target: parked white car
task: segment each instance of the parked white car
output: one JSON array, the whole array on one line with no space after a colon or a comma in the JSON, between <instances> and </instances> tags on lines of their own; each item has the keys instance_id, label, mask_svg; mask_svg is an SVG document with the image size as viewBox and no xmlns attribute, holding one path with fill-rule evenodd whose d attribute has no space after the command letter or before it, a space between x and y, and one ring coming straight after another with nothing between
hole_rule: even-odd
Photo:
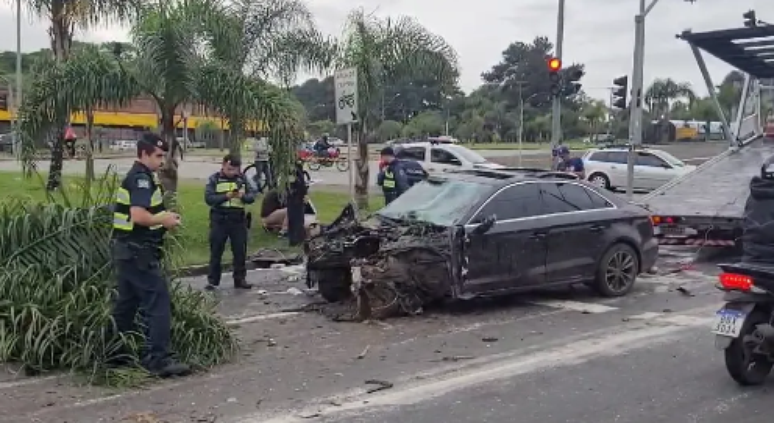
<instances>
[{"instance_id":1,"label":"parked white car","mask_svg":"<svg viewBox=\"0 0 774 423\"><path fill-rule=\"evenodd\" d=\"M458 145L452 144L439 144L427 142L397 144L393 146L396 153L396 157L402 160L411 160L419 162L428 173L433 172L441 172L451 170L473 169L477 168L486 169L497 169L504 168L504 166L489 161L474 151Z\"/></svg>"},{"instance_id":2,"label":"parked white car","mask_svg":"<svg viewBox=\"0 0 774 423\"><path fill-rule=\"evenodd\" d=\"M696 166L686 164L666 151L654 149L637 149L634 171L634 190L653 190L675 178L694 170ZM627 181L627 161L628 149L617 147L613 148L594 149L587 151L583 157L586 179L591 183L601 188L613 190L626 187Z\"/></svg>"}]
</instances>

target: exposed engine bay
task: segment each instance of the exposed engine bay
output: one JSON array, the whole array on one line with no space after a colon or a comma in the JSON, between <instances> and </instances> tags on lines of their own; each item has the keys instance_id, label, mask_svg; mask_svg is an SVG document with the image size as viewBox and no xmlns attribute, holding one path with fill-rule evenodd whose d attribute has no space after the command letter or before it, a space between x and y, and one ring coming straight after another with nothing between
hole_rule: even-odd
<instances>
[{"instance_id":1,"label":"exposed engine bay","mask_svg":"<svg viewBox=\"0 0 774 423\"><path fill-rule=\"evenodd\" d=\"M350 203L332 224L322 229L321 233L307 241L305 248L307 259L307 284L310 288L317 285L320 293L329 303L323 306L323 313L336 320L354 320L358 321L422 313L425 305L442 299L449 295L452 283L451 268L451 228L438 226L408 218L404 220L396 220L377 215L364 220L359 219L354 208Z\"/></svg>"}]
</instances>

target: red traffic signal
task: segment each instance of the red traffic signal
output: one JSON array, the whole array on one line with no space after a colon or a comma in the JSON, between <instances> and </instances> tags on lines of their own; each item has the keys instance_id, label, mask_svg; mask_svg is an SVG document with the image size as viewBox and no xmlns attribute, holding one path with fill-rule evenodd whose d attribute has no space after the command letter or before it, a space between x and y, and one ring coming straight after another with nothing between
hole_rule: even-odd
<instances>
[{"instance_id":1,"label":"red traffic signal","mask_svg":"<svg viewBox=\"0 0 774 423\"><path fill-rule=\"evenodd\" d=\"M550 58L548 61L548 65L549 71L554 72L556 72L560 70L562 66L561 60L557 58Z\"/></svg>"}]
</instances>

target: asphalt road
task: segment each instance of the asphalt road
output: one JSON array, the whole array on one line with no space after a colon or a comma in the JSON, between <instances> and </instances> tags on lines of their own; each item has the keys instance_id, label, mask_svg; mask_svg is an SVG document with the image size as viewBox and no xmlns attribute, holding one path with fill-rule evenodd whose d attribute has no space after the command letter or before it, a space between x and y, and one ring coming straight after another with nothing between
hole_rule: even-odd
<instances>
[{"instance_id":1,"label":"asphalt road","mask_svg":"<svg viewBox=\"0 0 774 423\"><path fill-rule=\"evenodd\" d=\"M511 150L478 150L479 154L495 162L511 166L538 167L547 167L550 163L550 152L546 151L524 150L520 162L518 152ZM671 153L677 157L692 164L699 164L718 154L726 148L726 143L685 143L662 146L658 147ZM180 163L179 174L182 179L195 180L206 180L209 175L217 171L220 167L219 158L190 156ZM348 186L349 177L347 172L341 172L334 168L324 168L319 171L310 173L313 179L321 185ZM99 159L95 161L95 168L97 173L103 172L111 165L120 173L127 171L133 163L133 159L127 158ZM64 174L81 173L85 172L85 163L81 161L66 161L63 170ZM0 171L20 169L18 163L11 161L0 161ZM370 174L371 186L376 187L375 183L378 166L377 162L373 160L370 164ZM42 161L37 164L40 169L48 169L49 165L48 161Z\"/></svg>"},{"instance_id":2,"label":"asphalt road","mask_svg":"<svg viewBox=\"0 0 774 423\"><path fill-rule=\"evenodd\" d=\"M183 379L162 382L138 390L124 391L81 387L65 375L31 379L7 377L0 381L0 422L77 423L120 421L141 422L291 423L298 422L353 423L436 422L541 423L578 422L682 423L769 422L770 388L741 389L725 373L721 352L714 349L709 327L714 310L720 305L720 294L714 289L715 263L729 257L708 257L705 249L699 261L688 267L693 250L664 250L660 261L660 274L639 279L635 292L620 299L602 299L582 288L523 295L495 301L478 301L428 312L422 316L373 323L334 323L315 313L282 312L315 299L289 288L302 288L296 268L251 272L248 277L266 290L240 293L227 289L220 292L222 313L237 328L244 350L237 363ZM369 394L369 379L391 383L393 387ZM203 279L188 280L195 286L203 285Z\"/></svg>"}]
</instances>

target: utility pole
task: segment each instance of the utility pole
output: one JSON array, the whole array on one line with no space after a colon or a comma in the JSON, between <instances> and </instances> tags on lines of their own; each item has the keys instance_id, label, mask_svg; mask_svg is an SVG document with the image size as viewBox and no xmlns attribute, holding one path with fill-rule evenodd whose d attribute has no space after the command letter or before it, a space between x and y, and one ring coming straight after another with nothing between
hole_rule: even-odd
<instances>
[{"instance_id":1,"label":"utility pole","mask_svg":"<svg viewBox=\"0 0 774 423\"><path fill-rule=\"evenodd\" d=\"M615 87L608 87L609 92L609 100L608 117L608 126L607 133L612 134L613 123L614 117L614 97Z\"/></svg>"},{"instance_id":2,"label":"utility pole","mask_svg":"<svg viewBox=\"0 0 774 423\"><path fill-rule=\"evenodd\" d=\"M21 12L22 14L21 0L17 0L16 3L16 82L16 88L14 121L15 123L14 128L12 151L15 158L19 159L20 149L20 145L21 139L19 133L19 121L18 116L22 103L22 64L21 41ZM11 86L8 84L10 92Z\"/></svg>"},{"instance_id":3,"label":"utility pole","mask_svg":"<svg viewBox=\"0 0 774 423\"><path fill-rule=\"evenodd\" d=\"M519 119L518 138L519 150L518 163L519 167L522 167L523 147L523 136L524 114L524 109L523 86L526 81L518 81L519 91Z\"/></svg>"},{"instance_id":4,"label":"utility pole","mask_svg":"<svg viewBox=\"0 0 774 423\"><path fill-rule=\"evenodd\" d=\"M552 125L551 140L552 148L561 143L561 100L559 95L553 97L552 112ZM557 36L554 56L561 61L563 50L564 21L565 7L565 0L559 0L558 4L557 23Z\"/></svg>"}]
</instances>

